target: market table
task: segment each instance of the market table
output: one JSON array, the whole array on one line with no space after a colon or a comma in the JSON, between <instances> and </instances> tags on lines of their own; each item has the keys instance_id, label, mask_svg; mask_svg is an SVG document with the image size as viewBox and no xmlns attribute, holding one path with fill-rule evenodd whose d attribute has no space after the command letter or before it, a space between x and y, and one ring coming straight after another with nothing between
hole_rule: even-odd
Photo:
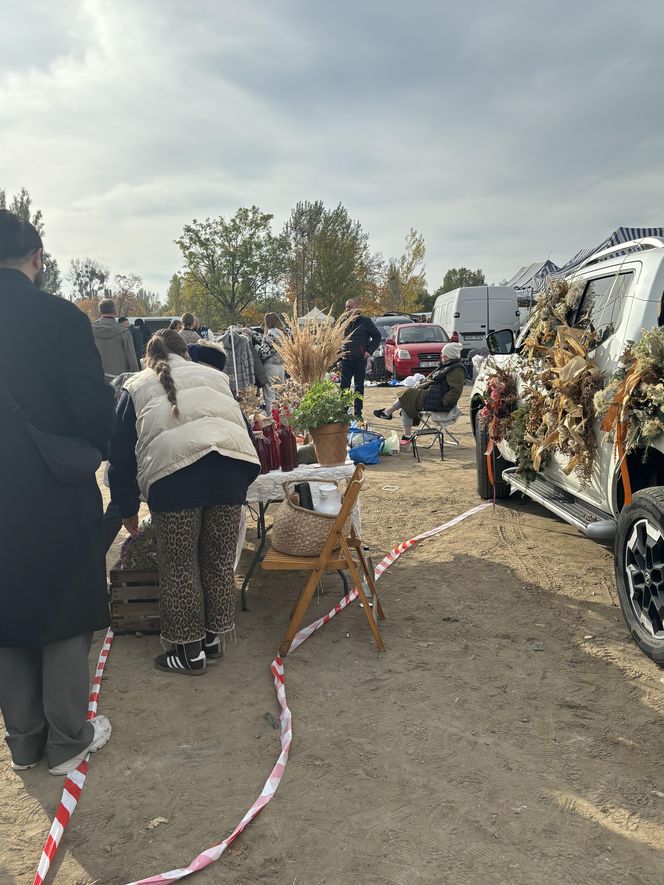
<instances>
[{"instance_id":1,"label":"market table","mask_svg":"<svg viewBox=\"0 0 664 885\"><path fill-rule=\"evenodd\" d=\"M326 482L347 480L353 475L356 465L348 459L344 464L330 467L317 464L302 465L290 471L273 470L266 474L261 474L247 489L247 502L249 506L258 504L257 535L259 542L243 582L241 590L241 604L243 612L247 610L247 586L264 552L267 540L267 531L265 523L265 514L270 504L284 500L283 483L292 481L303 482L314 480ZM360 513L359 504L354 509L352 519L357 533L360 534ZM314 507L319 499L318 487L314 484L311 488ZM341 575L346 588L347 586L345 575Z\"/></svg>"}]
</instances>

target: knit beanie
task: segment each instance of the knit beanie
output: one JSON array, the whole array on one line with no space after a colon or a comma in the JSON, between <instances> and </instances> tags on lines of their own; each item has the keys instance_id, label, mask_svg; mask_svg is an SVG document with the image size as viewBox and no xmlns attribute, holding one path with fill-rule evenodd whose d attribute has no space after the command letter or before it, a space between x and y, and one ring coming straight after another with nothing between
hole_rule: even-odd
<instances>
[{"instance_id":1,"label":"knit beanie","mask_svg":"<svg viewBox=\"0 0 664 885\"><path fill-rule=\"evenodd\" d=\"M458 342L448 342L442 349L442 354L451 360L457 360L461 358L462 348L462 344Z\"/></svg>"}]
</instances>

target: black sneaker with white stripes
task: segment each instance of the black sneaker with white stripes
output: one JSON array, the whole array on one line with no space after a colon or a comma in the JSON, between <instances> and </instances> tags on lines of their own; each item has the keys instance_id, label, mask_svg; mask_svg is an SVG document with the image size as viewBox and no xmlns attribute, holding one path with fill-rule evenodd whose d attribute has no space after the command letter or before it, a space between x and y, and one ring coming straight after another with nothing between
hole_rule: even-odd
<instances>
[{"instance_id":1,"label":"black sneaker with white stripes","mask_svg":"<svg viewBox=\"0 0 664 885\"><path fill-rule=\"evenodd\" d=\"M155 659L155 668L164 672L193 676L203 675L206 671L206 655L203 649L203 643L199 641L185 644L176 644L172 650L159 655Z\"/></svg>"}]
</instances>

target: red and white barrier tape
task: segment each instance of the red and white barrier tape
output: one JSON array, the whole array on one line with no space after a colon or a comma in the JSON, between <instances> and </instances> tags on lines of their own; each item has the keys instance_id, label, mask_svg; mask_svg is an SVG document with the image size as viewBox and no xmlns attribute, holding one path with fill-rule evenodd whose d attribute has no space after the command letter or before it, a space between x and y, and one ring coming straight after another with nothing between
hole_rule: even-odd
<instances>
[{"instance_id":1,"label":"red and white barrier tape","mask_svg":"<svg viewBox=\"0 0 664 885\"><path fill-rule=\"evenodd\" d=\"M231 834L222 841L198 854L187 867L175 869L129 883L129 885L164 885L188 876L208 866L219 859L226 849L272 799L282 779L289 756L292 740L292 716L286 700L284 663L278 655L270 666L281 711L280 716L281 728L280 733L281 753L260 794ZM63 832L76 806L88 769L87 758L73 774L65 780L65 790L42 855L34 885L42 885ZM400 544L387 554L375 568L374 575L376 580L406 551L419 542L444 532L471 516L493 506L490 502L474 507L444 524ZM298 632L291 645L289 654L357 598L357 590L353 589L337 603L330 612ZM89 719L95 716L101 678L113 635L109 629L100 657L91 695Z\"/></svg>"},{"instance_id":2,"label":"red and white barrier tape","mask_svg":"<svg viewBox=\"0 0 664 885\"><path fill-rule=\"evenodd\" d=\"M75 770L65 777L62 796L48 836L46 840L32 885L42 885L45 879L63 834L75 809L86 779L89 767L89 753ZM87 719L90 720L96 717L103 673L113 638L113 632L109 627L100 652L89 699Z\"/></svg>"}]
</instances>

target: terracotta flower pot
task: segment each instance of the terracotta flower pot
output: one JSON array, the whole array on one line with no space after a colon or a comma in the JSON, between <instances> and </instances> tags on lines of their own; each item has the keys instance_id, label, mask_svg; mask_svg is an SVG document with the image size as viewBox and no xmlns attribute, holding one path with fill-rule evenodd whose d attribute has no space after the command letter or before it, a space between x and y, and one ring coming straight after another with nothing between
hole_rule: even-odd
<instances>
[{"instance_id":1,"label":"terracotta flower pot","mask_svg":"<svg viewBox=\"0 0 664 885\"><path fill-rule=\"evenodd\" d=\"M333 466L345 463L347 452L346 440L347 436L347 425L340 423L335 423L320 426L309 431L313 441L318 462L325 466Z\"/></svg>"}]
</instances>

